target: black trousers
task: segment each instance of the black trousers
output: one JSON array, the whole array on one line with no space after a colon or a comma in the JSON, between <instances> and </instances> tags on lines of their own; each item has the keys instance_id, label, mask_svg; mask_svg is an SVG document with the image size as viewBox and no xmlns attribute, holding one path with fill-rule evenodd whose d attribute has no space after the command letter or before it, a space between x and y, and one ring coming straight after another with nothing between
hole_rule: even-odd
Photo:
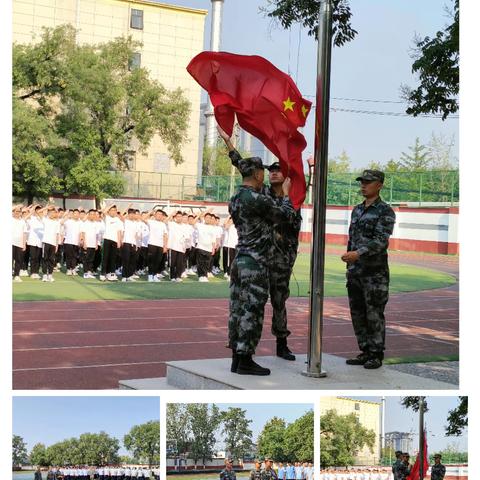
<instances>
[{"instance_id":1,"label":"black trousers","mask_svg":"<svg viewBox=\"0 0 480 480\"><path fill-rule=\"evenodd\" d=\"M84 266L84 272L93 272L94 270L93 265L94 267L94 262L97 249L93 248L87 248L86 250L84 263L83 268Z\"/></svg>"},{"instance_id":2,"label":"black trousers","mask_svg":"<svg viewBox=\"0 0 480 480\"><path fill-rule=\"evenodd\" d=\"M56 255L56 260L55 258L56 264L62 264L63 262L64 245L59 243Z\"/></svg>"},{"instance_id":3,"label":"black trousers","mask_svg":"<svg viewBox=\"0 0 480 480\"><path fill-rule=\"evenodd\" d=\"M162 272L161 265L163 259L163 265L165 265L163 249L164 248L159 246L153 245L148 245L148 271L149 275L155 275Z\"/></svg>"},{"instance_id":4,"label":"black trousers","mask_svg":"<svg viewBox=\"0 0 480 480\"><path fill-rule=\"evenodd\" d=\"M135 273L136 257L136 246L128 243L124 243L121 248L122 266L122 277L127 278L131 277Z\"/></svg>"},{"instance_id":5,"label":"black trousers","mask_svg":"<svg viewBox=\"0 0 480 480\"><path fill-rule=\"evenodd\" d=\"M111 240L104 239L103 248L103 253L101 273L103 275L109 274L115 272L115 267L117 255L117 243Z\"/></svg>"},{"instance_id":6,"label":"black trousers","mask_svg":"<svg viewBox=\"0 0 480 480\"><path fill-rule=\"evenodd\" d=\"M64 251L66 263L66 266L67 270L74 270L77 265L77 254L78 246L71 244L64 244Z\"/></svg>"},{"instance_id":7,"label":"black trousers","mask_svg":"<svg viewBox=\"0 0 480 480\"><path fill-rule=\"evenodd\" d=\"M24 250L20 247L13 245L12 246L12 253L13 267L14 277L19 276L20 270L24 269L23 268L24 256Z\"/></svg>"},{"instance_id":8,"label":"black trousers","mask_svg":"<svg viewBox=\"0 0 480 480\"><path fill-rule=\"evenodd\" d=\"M217 249L213 257L213 266L219 269L220 267L220 248L217 248Z\"/></svg>"},{"instance_id":9,"label":"black trousers","mask_svg":"<svg viewBox=\"0 0 480 480\"><path fill-rule=\"evenodd\" d=\"M28 267L30 259L30 247L28 246L26 246L26 248L23 254L23 263L22 270L28 270Z\"/></svg>"},{"instance_id":10,"label":"black trousers","mask_svg":"<svg viewBox=\"0 0 480 480\"><path fill-rule=\"evenodd\" d=\"M196 247L191 247L189 252L188 259L188 267L191 268L195 266L196 266L197 262L196 260L197 254L196 255L197 250Z\"/></svg>"},{"instance_id":11,"label":"black trousers","mask_svg":"<svg viewBox=\"0 0 480 480\"><path fill-rule=\"evenodd\" d=\"M187 248L184 255L184 268L183 266L184 272L188 267L188 260L190 253L191 248Z\"/></svg>"},{"instance_id":12,"label":"black trousers","mask_svg":"<svg viewBox=\"0 0 480 480\"><path fill-rule=\"evenodd\" d=\"M137 270L144 270L148 265L148 247L143 246L138 249Z\"/></svg>"},{"instance_id":13,"label":"black trousers","mask_svg":"<svg viewBox=\"0 0 480 480\"><path fill-rule=\"evenodd\" d=\"M229 274L230 272L230 267L232 263L235 256L235 248L223 247L222 248L223 251L222 254L223 272Z\"/></svg>"},{"instance_id":14,"label":"black trousers","mask_svg":"<svg viewBox=\"0 0 480 480\"><path fill-rule=\"evenodd\" d=\"M98 247L95 252L93 264L93 271L96 272L100 266L102 262L102 246L98 246Z\"/></svg>"},{"instance_id":15,"label":"black trousers","mask_svg":"<svg viewBox=\"0 0 480 480\"><path fill-rule=\"evenodd\" d=\"M56 248L55 246L44 242L43 247L43 256L42 271L44 272L42 273L52 275L55 264L55 257L56 251L55 253Z\"/></svg>"},{"instance_id":16,"label":"black trousers","mask_svg":"<svg viewBox=\"0 0 480 480\"><path fill-rule=\"evenodd\" d=\"M170 262L170 279L180 278L184 270L184 253L173 250L171 250Z\"/></svg>"},{"instance_id":17,"label":"black trousers","mask_svg":"<svg viewBox=\"0 0 480 480\"><path fill-rule=\"evenodd\" d=\"M210 264L212 257L211 253L204 250L196 249L197 263L197 271L198 277L207 277L207 275L210 270Z\"/></svg>"},{"instance_id":18,"label":"black trousers","mask_svg":"<svg viewBox=\"0 0 480 480\"><path fill-rule=\"evenodd\" d=\"M38 274L40 266L40 262L42 257L42 248L29 245L31 246L28 246L30 257L31 274Z\"/></svg>"}]
</instances>

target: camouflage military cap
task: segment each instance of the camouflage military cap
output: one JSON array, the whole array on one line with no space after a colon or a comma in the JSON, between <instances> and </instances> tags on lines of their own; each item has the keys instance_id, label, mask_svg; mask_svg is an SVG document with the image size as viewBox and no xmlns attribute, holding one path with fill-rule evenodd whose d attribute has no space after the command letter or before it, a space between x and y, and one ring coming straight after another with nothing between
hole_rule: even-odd
<instances>
[{"instance_id":1,"label":"camouflage military cap","mask_svg":"<svg viewBox=\"0 0 480 480\"><path fill-rule=\"evenodd\" d=\"M355 181L379 181L384 184L384 180L385 176L383 172L376 170L364 170L361 176L357 177Z\"/></svg>"},{"instance_id":2,"label":"camouflage military cap","mask_svg":"<svg viewBox=\"0 0 480 480\"><path fill-rule=\"evenodd\" d=\"M270 172L276 170L281 170L280 164L278 161L273 163L270 166L266 167Z\"/></svg>"},{"instance_id":3,"label":"camouflage military cap","mask_svg":"<svg viewBox=\"0 0 480 480\"><path fill-rule=\"evenodd\" d=\"M250 157L248 158L243 158L238 161L238 169L243 177L248 177L252 176L257 169L263 169L265 168L260 157Z\"/></svg>"}]
</instances>

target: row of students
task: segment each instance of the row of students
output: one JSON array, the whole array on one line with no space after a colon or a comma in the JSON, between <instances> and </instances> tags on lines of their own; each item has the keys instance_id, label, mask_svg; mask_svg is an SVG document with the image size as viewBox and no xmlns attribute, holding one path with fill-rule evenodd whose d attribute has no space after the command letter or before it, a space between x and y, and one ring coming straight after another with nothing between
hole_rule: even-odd
<instances>
[{"instance_id":1,"label":"row of students","mask_svg":"<svg viewBox=\"0 0 480 480\"><path fill-rule=\"evenodd\" d=\"M160 467L149 468L145 467L115 466L102 466L98 467L92 466L70 466L68 467L50 467L47 473L47 480L97 480L115 479L120 480L143 479L152 479L159 480L160 474Z\"/></svg>"},{"instance_id":2,"label":"row of students","mask_svg":"<svg viewBox=\"0 0 480 480\"><path fill-rule=\"evenodd\" d=\"M342 470L330 469L320 470L320 480L395 480L390 468L358 468L356 469L348 469Z\"/></svg>"},{"instance_id":3,"label":"row of students","mask_svg":"<svg viewBox=\"0 0 480 480\"><path fill-rule=\"evenodd\" d=\"M210 210L197 216L179 211L169 215L162 209L142 213L132 208L120 214L115 205L110 205L102 212L92 209L87 212L77 210L67 211L50 206L33 205L29 207L17 206L13 208L13 273L15 281L21 281L20 277L27 274L27 266L30 262L30 278L40 278L39 272L42 261L43 281L53 281L53 271L60 266L63 256L67 275L77 275L79 263L83 264L84 278L94 278L98 269L100 281L116 281L121 271L122 281L136 281L140 274L148 273L148 281L157 282L166 276L167 260L170 267L170 281L179 282L188 275L197 274L201 282L208 281L209 276L220 273L220 252L223 252L223 273L227 279L238 239L232 220L228 219L220 226L220 218Z\"/></svg>"}]
</instances>

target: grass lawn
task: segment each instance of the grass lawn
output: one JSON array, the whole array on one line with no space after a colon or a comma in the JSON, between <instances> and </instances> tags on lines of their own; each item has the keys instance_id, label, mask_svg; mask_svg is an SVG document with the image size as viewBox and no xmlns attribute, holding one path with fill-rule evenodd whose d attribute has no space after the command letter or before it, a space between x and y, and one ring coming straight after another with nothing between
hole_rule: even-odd
<instances>
[{"instance_id":1,"label":"grass lawn","mask_svg":"<svg viewBox=\"0 0 480 480\"><path fill-rule=\"evenodd\" d=\"M212 278L209 283L199 283L196 276L185 280L181 283L172 283L165 281L158 283L148 283L145 278L134 283L111 282L113 283L101 282L96 279L86 280L81 277L68 277L63 273L54 273L55 283L46 283L23 276L23 283L13 283L13 301L51 300L126 300L192 298L227 298L229 294L228 282L222 277ZM391 293L433 289L447 286L457 282L453 276L438 271L406 265L391 264ZM328 255L326 259L325 272L325 296L341 296L346 295L345 282L345 266L338 256ZM308 295L310 268L309 254L300 254L297 259L290 285L291 295L303 297Z\"/></svg>"}]
</instances>

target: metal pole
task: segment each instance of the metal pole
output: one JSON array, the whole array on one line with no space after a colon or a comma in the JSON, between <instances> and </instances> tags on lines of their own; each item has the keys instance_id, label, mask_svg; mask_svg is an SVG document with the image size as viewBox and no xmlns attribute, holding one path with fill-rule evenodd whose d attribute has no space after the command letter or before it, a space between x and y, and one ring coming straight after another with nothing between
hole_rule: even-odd
<instances>
[{"instance_id":1,"label":"metal pole","mask_svg":"<svg viewBox=\"0 0 480 480\"><path fill-rule=\"evenodd\" d=\"M315 157L313 208L313 217L310 280L310 309L309 332L309 346L307 360L307 370L301 374L317 378L326 376L326 372L322 370L323 299L324 291L325 237L326 209L327 182L328 176L328 136L329 114L330 79L332 24L332 15L331 0L322 0L320 4L319 15L317 72L315 132Z\"/></svg>"},{"instance_id":2,"label":"metal pole","mask_svg":"<svg viewBox=\"0 0 480 480\"><path fill-rule=\"evenodd\" d=\"M423 469L424 463L424 451L423 447L424 443L424 397L421 395L419 403L419 480L424 480L424 473Z\"/></svg>"},{"instance_id":3,"label":"metal pole","mask_svg":"<svg viewBox=\"0 0 480 480\"><path fill-rule=\"evenodd\" d=\"M385 447L385 415L386 399L384 395L382 398L381 423L381 436L380 449L381 455L380 455L382 458L382 451L384 451Z\"/></svg>"}]
</instances>

